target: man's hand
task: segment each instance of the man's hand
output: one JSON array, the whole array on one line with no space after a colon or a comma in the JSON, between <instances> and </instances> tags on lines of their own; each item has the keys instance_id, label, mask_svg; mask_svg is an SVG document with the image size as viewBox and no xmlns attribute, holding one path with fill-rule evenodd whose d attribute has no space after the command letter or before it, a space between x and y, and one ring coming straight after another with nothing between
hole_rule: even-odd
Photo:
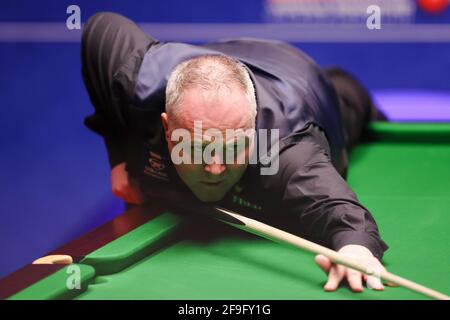
<instances>
[{"instance_id":1,"label":"man's hand","mask_svg":"<svg viewBox=\"0 0 450 320\"><path fill-rule=\"evenodd\" d=\"M128 174L125 167L125 162L122 162L114 167L111 171L112 193L116 196L124 200L125 202L135 204L143 204L143 198L140 189L138 185Z\"/></svg>"},{"instance_id":2,"label":"man's hand","mask_svg":"<svg viewBox=\"0 0 450 320\"><path fill-rule=\"evenodd\" d=\"M324 287L325 291L335 291L343 280L347 280L348 283L352 291L357 292L363 292L363 281L366 282L368 287L375 290L384 290L384 287L380 279L374 276L368 276L357 271L340 265L333 264L330 259L322 255L317 255L314 260L319 266L328 276L328 280ZM360 261L360 262L372 267L376 271L380 271L385 269L378 259L373 256L370 250L363 246L357 245L348 245L341 248L338 252Z\"/></svg>"}]
</instances>

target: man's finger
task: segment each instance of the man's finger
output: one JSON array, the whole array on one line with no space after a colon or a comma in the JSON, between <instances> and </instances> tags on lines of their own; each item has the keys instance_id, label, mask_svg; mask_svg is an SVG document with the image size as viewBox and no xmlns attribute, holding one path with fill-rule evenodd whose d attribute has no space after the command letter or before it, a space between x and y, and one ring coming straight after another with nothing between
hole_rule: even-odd
<instances>
[{"instance_id":1,"label":"man's finger","mask_svg":"<svg viewBox=\"0 0 450 320\"><path fill-rule=\"evenodd\" d=\"M385 270L383 266L379 263L378 259L374 264L373 262L373 266L375 273L371 276L365 275L364 279L365 279L367 287L372 290L384 290L384 283L389 286L393 285L389 283L388 283L381 279L381 274L383 270Z\"/></svg>"},{"instance_id":2,"label":"man's finger","mask_svg":"<svg viewBox=\"0 0 450 320\"><path fill-rule=\"evenodd\" d=\"M135 194L130 190L125 194L124 195L123 200L124 198L125 202L133 204L138 204Z\"/></svg>"},{"instance_id":3,"label":"man's finger","mask_svg":"<svg viewBox=\"0 0 450 320\"><path fill-rule=\"evenodd\" d=\"M113 190L113 195L121 199L125 200L126 197L125 196L122 192L115 190Z\"/></svg>"},{"instance_id":4,"label":"man's finger","mask_svg":"<svg viewBox=\"0 0 450 320\"><path fill-rule=\"evenodd\" d=\"M128 194L131 201L135 204L137 204L138 198L137 199L137 194L131 189Z\"/></svg>"},{"instance_id":5,"label":"man's finger","mask_svg":"<svg viewBox=\"0 0 450 320\"><path fill-rule=\"evenodd\" d=\"M391 287L398 287L398 285L391 282L385 281L383 283L388 286Z\"/></svg>"},{"instance_id":6,"label":"man's finger","mask_svg":"<svg viewBox=\"0 0 450 320\"><path fill-rule=\"evenodd\" d=\"M345 267L338 265L333 265L330 270L328 277L328 281L323 288L327 291L334 291L336 290L343 279L345 275Z\"/></svg>"},{"instance_id":7,"label":"man's finger","mask_svg":"<svg viewBox=\"0 0 450 320\"><path fill-rule=\"evenodd\" d=\"M362 292L364 288L363 289L362 278L362 274L359 272L355 270L351 269L347 269L347 280L350 287L352 291L357 292Z\"/></svg>"},{"instance_id":8,"label":"man's finger","mask_svg":"<svg viewBox=\"0 0 450 320\"><path fill-rule=\"evenodd\" d=\"M140 188L137 183L133 180L131 180L130 191L131 196L132 194L133 202L134 200L135 204L139 204L142 203L142 197L141 193Z\"/></svg>"},{"instance_id":9,"label":"man's finger","mask_svg":"<svg viewBox=\"0 0 450 320\"><path fill-rule=\"evenodd\" d=\"M323 255L318 255L315 257L315 261L318 266L328 275L329 272L332 266L332 263L330 259Z\"/></svg>"},{"instance_id":10,"label":"man's finger","mask_svg":"<svg viewBox=\"0 0 450 320\"><path fill-rule=\"evenodd\" d=\"M139 196L139 195L134 192L132 192L131 195L132 203L138 205L141 203Z\"/></svg>"},{"instance_id":11,"label":"man's finger","mask_svg":"<svg viewBox=\"0 0 450 320\"><path fill-rule=\"evenodd\" d=\"M381 281L378 277L372 276L368 276L366 279L366 287L372 290L384 290L384 287Z\"/></svg>"}]
</instances>

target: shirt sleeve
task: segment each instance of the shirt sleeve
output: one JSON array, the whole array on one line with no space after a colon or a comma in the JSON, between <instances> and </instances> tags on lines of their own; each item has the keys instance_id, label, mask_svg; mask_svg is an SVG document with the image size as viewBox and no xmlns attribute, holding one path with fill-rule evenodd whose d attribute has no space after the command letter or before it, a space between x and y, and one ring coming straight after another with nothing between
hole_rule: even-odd
<instances>
[{"instance_id":1,"label":"shirt sleeve","mask_svg":"<svg viewBox=\"0 0 450 320\"><path fill-rule=\"evenodd\" d=\"M318 126L310 124L307 130L295 134L285 141L279 155L279 170L277 175L264 177L263 182L264 187L281 198L283 214L287 213L294 222L292 228L314 241L336 250L350 244L361 245L369 249L379 260L388 247L381 239L375 220L368 210L358 201L357 197L331 163L328 144L324 133Z\"/></svg>"},{"instance_id":2,"label":"shirt sleeve","mask_svg":"<svg viewBox=\"0 0 450 320\"><path fill-rule=\"evenodd\" d=\"M109 118L103 113L98 111L93 115L86 118L84 122L85 126L103 137L107 151L110 168L112 168L126 160L126 144L125 137L122 131L118 128L113 126L105 119Z\"/></svg>"}]
</instances>

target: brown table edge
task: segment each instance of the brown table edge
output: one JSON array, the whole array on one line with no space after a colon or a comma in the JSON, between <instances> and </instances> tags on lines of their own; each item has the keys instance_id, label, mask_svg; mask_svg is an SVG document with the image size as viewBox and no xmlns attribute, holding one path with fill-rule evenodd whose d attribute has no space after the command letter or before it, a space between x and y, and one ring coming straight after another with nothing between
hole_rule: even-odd
<instances>
[{"instance_id":1,"label":"brown table edge","mask_svg":"<svg viewBox=\"0 0 450 320\"><path fill-rule=\"evenodd\" d=\"M153 203L151 207L147 205L138 206L130 209L106 223L94 229L62 246L48 253L47 255L54 255L59 254L68 255L72 257L75 263L80 261L85 256L155 218L165 211L159 204ZM44 264L38 265L28 264L0 280L0 300L4 300L19 292L37 282L55 273L66 265L48 264Z\"/></svg>"}]
</instances>

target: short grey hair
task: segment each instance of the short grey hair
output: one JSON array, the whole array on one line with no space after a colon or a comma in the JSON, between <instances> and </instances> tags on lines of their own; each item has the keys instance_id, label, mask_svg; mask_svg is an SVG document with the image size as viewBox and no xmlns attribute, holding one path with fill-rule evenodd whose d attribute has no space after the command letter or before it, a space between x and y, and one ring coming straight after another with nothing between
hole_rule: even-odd
<instances>
[{"instance_id":1,"label":"short grey hair","mask_svg":"<svg viewBox=\"0 0 450 320\"><path fill-rule=\"evenodd\" d=\"M169 118L176 120L179 116L179 106L182 100L184 92L189 89L197 87L207 90L213 90L228 86L236 85L242 89L249 103L250 113L250 121L252 121L252 127L254 127L257 111L257 105L254 85L246 68L243 64L233 58L222 55L203 55L185 61L177 65L170 74L166 88L166 112Z\"/></svg>"}]
</instances>

